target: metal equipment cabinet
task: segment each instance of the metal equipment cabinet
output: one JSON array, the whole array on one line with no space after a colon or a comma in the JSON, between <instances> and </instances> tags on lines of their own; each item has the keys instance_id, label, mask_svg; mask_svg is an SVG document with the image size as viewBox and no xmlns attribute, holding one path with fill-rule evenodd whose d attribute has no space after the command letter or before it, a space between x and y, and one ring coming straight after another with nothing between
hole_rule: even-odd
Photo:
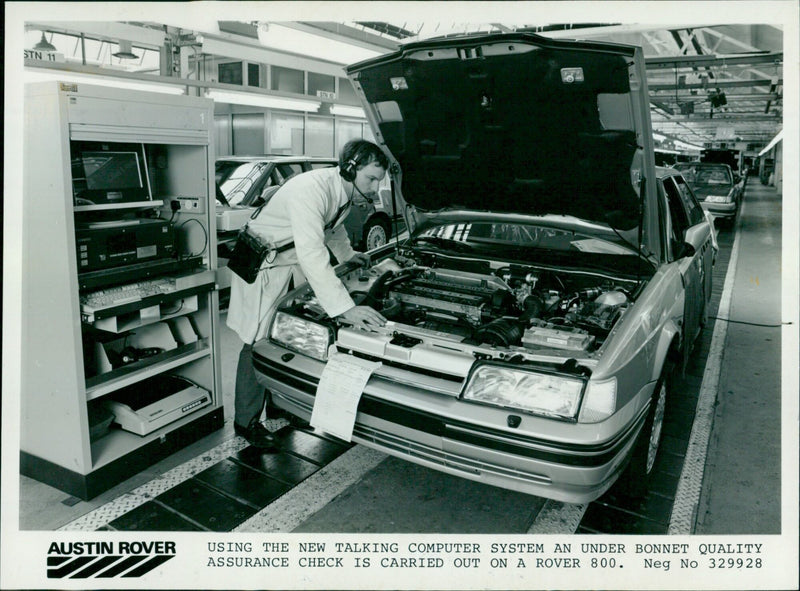
<instances>
[{"instance_id":1,"label":"metal equipment cabinet","mask_svg":"<svg viewBox=\"0 0 800 591\"><path fill-rule=\"evenodd\" d=\"M84 85L47 82L25 86L25 113L23 209L23 297L21 411L21 473L84 499L92 498L185 446L222 427L223 421L218 335L218 293L215 289L216 256L214 195L213 102L206 99ZM79 273L79 256L76 250L76 227L88 215L96 220L143 215L169 220L177 235L176 258L195 262L174 274L182 278L175 295L176 305L132 302L106 312L102 321L82 311L81 296L86 290L85 273ZM150 172L151 203L86 204L73 199L71 147L76 142L140 145ZM211 404L190 412L144 436L113 427L98 433L90 422L98 406L122 389L167 375L183 377L210 393ZM103 352L135 337L142 348L152 345L161 352L122 366L110 364ZM173 213L171 203L180 197L181 209ZM134 273L116 283L137 280Z\"/></svg>"}]
</instances>

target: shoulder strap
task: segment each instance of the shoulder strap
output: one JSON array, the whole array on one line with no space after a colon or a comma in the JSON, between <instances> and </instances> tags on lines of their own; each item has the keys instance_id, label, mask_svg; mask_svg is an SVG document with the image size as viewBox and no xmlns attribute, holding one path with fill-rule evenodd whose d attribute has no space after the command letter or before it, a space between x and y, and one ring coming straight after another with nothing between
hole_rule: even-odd
<instances>
[{"instance_id":1,"label":"shoulder strap","mask_svg":"<svg viewBox=\"0 0 800 591\"><path fill-rule=\"evenodd\" d=\"M348 199L348 201L340 207L335 216L332 222L326 224L324 229L327 230L333 228L351 203ZM275 248L276 254L294 248L294 240L283 244Z\"/></svg>"}]
</instances>

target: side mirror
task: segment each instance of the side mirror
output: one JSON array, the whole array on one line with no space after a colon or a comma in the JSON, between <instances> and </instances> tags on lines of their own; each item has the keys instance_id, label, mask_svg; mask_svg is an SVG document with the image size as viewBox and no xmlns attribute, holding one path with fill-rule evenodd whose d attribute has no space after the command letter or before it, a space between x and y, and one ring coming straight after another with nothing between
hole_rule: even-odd
<instances>
[{"instance_id":1,"label":"side mirror","mask_svg":"<svg viewBox=\"0 0 800 591\"><path fill-rule=\"evenodd\" d=\"M696 252L695 248L691 243L687 242L683 242L678 245L675 254L677 259L681 258L690 257L694 256Z\"/></svg>"}]
</instances>

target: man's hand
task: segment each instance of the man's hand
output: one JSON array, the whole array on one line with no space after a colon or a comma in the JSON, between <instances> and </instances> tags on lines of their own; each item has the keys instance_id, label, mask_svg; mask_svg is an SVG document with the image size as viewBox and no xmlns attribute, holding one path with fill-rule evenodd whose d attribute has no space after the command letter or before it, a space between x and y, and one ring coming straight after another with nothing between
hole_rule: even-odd
<instances>
[{"instance_id":1,"label":"man's hand","mask_svg":"<svg viewBox=\"0 0 800 591\"><path fill-rule=\"evenodd\" d=\"M337 317L344 320L356 327L381 327L385 325L386 321L385 317L371 307L362 305L353 307Z\"/></svg>"},{"instance_id":2,"label":"man's hand","mask_svg":"<svg viewBox=\"0 0 800 591\"><path fill-rule=\"evenodd\" d=\"M370 256L364 253L356 252L352 258L347 262L354 263L365 268L369 268L371 261Z\"/></svg>"}]
</instances>

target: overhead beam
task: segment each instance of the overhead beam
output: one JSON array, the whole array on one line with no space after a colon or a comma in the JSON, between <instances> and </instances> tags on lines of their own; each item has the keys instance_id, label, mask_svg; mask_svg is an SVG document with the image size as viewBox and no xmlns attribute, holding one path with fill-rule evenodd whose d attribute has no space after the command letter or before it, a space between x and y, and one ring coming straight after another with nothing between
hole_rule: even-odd
<instances>
[{"instance_id":1,"label":"overhead beam","mask_svg":"<svg viewBox=\"0 0 800 591\"><path fill-rule=\"evenodd\" d=\"M768 79L763 80L736 80L714 81L711 85L716 88L761 87L765 86L769 87L773 82ZM652 83L648 83L648 88L650 92L669 91L680 89L704 89L708 87L708 84L696 83L677 85L673 82L664 84ZM777 84L782 85L784 80L780 79Z\"/></svg>"},{"instance_id":2,"label":"overhead beam","mask_svg":"<svg viewBox=\"0 0 800 591\"><path fill-rule=\"evenodd\" d=\"M741 65L764 64L779 64L783 62L783 52L767 52L765 53L714 55L688 55L677 57L658 56L645 59L646 69L650 70L720 66L720 67Z\"/></svg>"},{"instance_id":3,"label":"overhead beam","mask_svg":"<svg viewBox=\"0 0 800 591\"><path fill-rule=\"evenodd\" d=\"M40 29L78 36L82 33L88 37L117 43L120 39L132 42L139 46L147 47L153 49L157 49L164 45L166 35L164 31L116 22L74 21L63 22L59 21L39 21L26 23L27 28Z\"/></svg>"},{"instance_id":4,"label":"overhead beam","mask_svg":"<svg viewBox=\"0 0 800 591\"><path fill-rule=\"evenodd\" d=\"M665 23L660 25L648 24L611 24L607 26L601 26L586 28L577 28L561 30L542 31L538 33L543 36L554 38L581 39L586 39L602 37L607 37L619 34L634 33L641 33L647 31L661 31L665 29L676 29L681 28L686 25L672 24Z\"/></svg>"},{"instance_id":5,"label":"overhead beam","mask_svg":"<svg viewBox=\"0 0 800 591\"><path fill-rule=\"evenodd\" d=\"M691 123L701 125L710 125L719 123L721 121L740 122L773 122L780 123L783 119L777 116L760 114L748 115L736 114L738 115L726 115L722 112L715 112L713 118L704 113L689 115L673 115L666 119L658 119L659 115L655 113L652 115L660 122L678 122Z\"/></svg>"},{"instance_id":6,"label":"overhead beam","mask_svg":"<svg viewBox=\"0 0 800 591\"><path fill-rule=\"evenodd\" d=\"M671 106L667 105L667 104L660 101L654 100L652 96L650 99L650 103L664 111L670 115L674 115L674 111Z\"/></svg>"}]
</instances>

